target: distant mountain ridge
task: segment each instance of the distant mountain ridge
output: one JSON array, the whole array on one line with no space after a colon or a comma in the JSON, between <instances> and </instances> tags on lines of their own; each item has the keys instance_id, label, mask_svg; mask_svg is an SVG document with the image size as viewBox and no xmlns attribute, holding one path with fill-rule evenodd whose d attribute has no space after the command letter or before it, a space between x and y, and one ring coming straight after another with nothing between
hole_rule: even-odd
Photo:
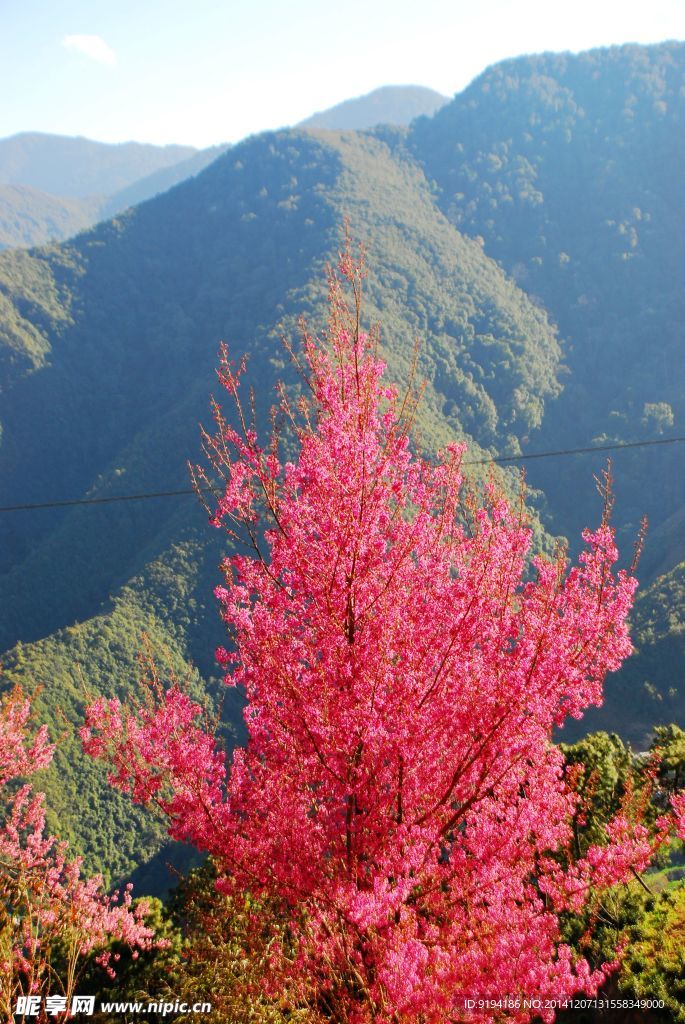
<instances>
[{"instance_id":1,"label":"distant mountain ridge","mask_svg":"<svg viewBox=\"0 0 685 1024\"><path fill-rule=\"evenodd\" d=\"M185 180L198 174L228 149L231 145L226 143L201 150L178 162L160 169L133 182L110 197L101 205L99 212L100 219L107 219L128 208L164 192Z\"/></svg>"},{"instance_id":2,"label":"distant mountain ridge","mask_svg":"<svg viewBox=\"0 0 685 1024\"><path fill-rule=\"evenodd\" d=\"M105 196L122 190L141 178L192 156L196 151L194 147L177 145L161 146L132 142L117 144L108 144L80 137L69 137L37 132L25 132L0 140L0 183L29 186L49 194L71 198L87 198L93 196Z\"/></svg>"},{"instance_id":3,"label":"distant mountain ridge","mask_svg":"<svg viewBox=\"0 0 685 1024\"><path fill-rule=\"evenodd\" d=\"M79 137L73 138L27 131L0 141L0 249L13 246L28 247L66 239L81 230L165 191L201 171L229 147L228 142L200 150L186 146L156 146L138 143L106 144ZM314 115L302 124L314 128L363 129L382 123L407 126L416 116L433 114L448 98L422 86L387 86Z\"/></svg>"},{"instance_id":4,"label":"distant mountain ridge","mask_svg":"<svg viewBox=\"0 0 685 1024\"><path fill-rule=\"evenodd\" d=\"M314 114L298 123L297 127L337 130L364 130L383 124L406 126L418 116L431 116L448 102L449 98L427 87L411 85L382 86L365 95L344 101L332 107Z\"/></svg>"},{"instance_id":5,"label":"distant mountain ridge","mask_svg":"<svg viewBox=\"0 0 685 1024\"><path fill-rule=\"evenodd\" d=\"M79 137L67 137L47 133L25 132L0 140L0 249L8 247L29 247L67 238L128 206L128 189L139 185L132 201L140 201L181 179L173 176L173 168L190 161L184 174L196 173L192 161L197 159L197 169L206 166L193 146L157 146L137 143L109 144ZM156 174L162 175L158 185Z\"/></svg>"},{"instance_id":6,"label":"distant mountain ridge","mask_svg":"<svg viewBox=\"0 0 685 1024\"><path fill-rule=\"evenodd\" d=\"M200 172L230 146L226 144L200 151L185 159L147 175L108 197L98 195L84 198L72 198L52 195L24 185L0 185L0 249L15 247L27 248L65 240L103 220L108 219L128 208L166 191L187 178Z\"/></svg>"}]
</instances>

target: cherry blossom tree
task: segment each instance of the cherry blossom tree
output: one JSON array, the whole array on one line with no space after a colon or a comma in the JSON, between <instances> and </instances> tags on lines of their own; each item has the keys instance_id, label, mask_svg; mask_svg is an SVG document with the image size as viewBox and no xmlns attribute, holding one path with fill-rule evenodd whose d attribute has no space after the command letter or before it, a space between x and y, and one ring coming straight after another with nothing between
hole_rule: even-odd
<instances>
[{"instance_id":1,"label":"cherry blossom tree","mask_svg":"<svg viewBox=\"0 0 685 1024\"><path fill-rule=\"evenodd\" d=\"M219 379L238 409L230 422L216 404L216 433L203 435L212 470L195 470L199 488L215 487L212 522L226 529L234 551L223 563L225 582L216 591L231 642L217 652L229 685L245 690L248 742L228 760L202 723L202 711L175 685L154 705L131 711L104 699L91 707L83 734L85 750L112 763L112 782L141 802L155 801L168 815L171 835L211 853L220 870L219 889L279 904L289 929L272 944L270 985L324 1018L359 1024L371 1021L528 1020L537 1014L522 1001L596 992L610 965L594 969L561 941L559 914L584 910L603 890L645 868L668 827L663 820L654 836L625 804L610 821L601 842L575 850L572 823L580 802L551 730L602 701L603 680L632 652L626 621L637 582L627 571L616 571L617 552L608 516L585 538L578 564L569 568L563 550L553 560L531 555L531 534L522 501L512 507L492 482L478 499L463 477L464 444L452 444L433 462L415 455L409 439L419 394L412 385L403 397L385 381L377 334L359 327L364 266L345 253L331 283L329 329L322 340L305 333L299 364L309 396L294 405L281 393L281 407L299 447L296 459L281 456L277 436L264 448L240 401L240 374L223 349ZM467 1007L466 998L509 999L505 1008Z\"/></svg>"},{"instance_id":2,"label":"cherry blossom tree","mask_svg":"<svg viewBox=\"0 0 685 1024\"><path fill-rule=\"evenodd\" d=\"M143 924L144 903L133 909L129 887L120 901L103 893L101 877L81 879L79 859L67 859L67 844L45 833L44 793L35 793L24 779L50 763L54 750L44 725L31 737L29 729L30 704L17 690L0 700L0 937L0 1012L3 1020L13 1020L19 1001L37 997L35 1013L41 1012L41 996L51 996L56 1014L68 1013L81 966L92 953L113 978L114 972L108 947L111 939L126 942L136 950L152 947L152 932ZM28 1003L29 1020L35 1009Z\"/></svg>"}]
</instances>

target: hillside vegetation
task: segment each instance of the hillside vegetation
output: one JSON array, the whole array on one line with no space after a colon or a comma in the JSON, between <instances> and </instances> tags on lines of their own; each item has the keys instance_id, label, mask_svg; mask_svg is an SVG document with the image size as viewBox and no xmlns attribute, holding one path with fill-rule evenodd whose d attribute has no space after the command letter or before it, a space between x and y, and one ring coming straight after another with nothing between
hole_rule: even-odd
<instances>
[{"instance_id":1,"label":"hillside vegetation","mask_svg":"<svg viewBox=\"0 0 685 1024\"><path fill-rule=\"evenodd\" d=\"M0 249L16 246L26 247L67 238L90 226L97 217L100 206L99 200L70 198L53 196L24 185L0 185Z\"/></svg>"},{"instance_id":2,"label":"hillside vegetation","mask_svg":"<svg viewBox=\"0 0 685 1024\"><path fill-rule=\"evenodd\" d=\"M564 392L545 420L545 448L563 448L618 441L655 440L682 433L685 420L685 363L681 357L685 314L685 211L679 170L685 161L685 96L681 87L685 70L685 44L669 43L652 47L625 46L578 55L547 55L508 61L491 68L431 120L416 122L408 144L437 186L439 206L460 230L483 239L484 248L550 315L564 343ZM616 456L617 513L633 533L642 514L647 514L654 529L685 504L685 478L679 470L682 454L676 447ZM586 507L574 498L588 472L597 470L599 461L565 460L563 475L555 462L530 463L531 479L547 493L557 529L572 537L587 519ZM645 564L651 565L654 557L648 546ZM660 482L645 487L647 478Z\"/></svg>"},{"instance_id":3,"label":"hillside vegetation","mask_svg":"<svg viewBox=\"0 0 685 1024\"><path fill-rule=\"evenodd\" d=\"M0 248L40 246L50 242L68 239L78 232L168 190L180 182L197 174L230 147L225 143L199 150L186 146L156 146L131 143L112 145L86 139L36 133L22 133L0 141ZM447 97L421 86L386 86L316 114L302 122L301 127L340 129L363 129L382 123L407 125L418 116L431 114L447 101Z\"/></svg>"}]
</instances>

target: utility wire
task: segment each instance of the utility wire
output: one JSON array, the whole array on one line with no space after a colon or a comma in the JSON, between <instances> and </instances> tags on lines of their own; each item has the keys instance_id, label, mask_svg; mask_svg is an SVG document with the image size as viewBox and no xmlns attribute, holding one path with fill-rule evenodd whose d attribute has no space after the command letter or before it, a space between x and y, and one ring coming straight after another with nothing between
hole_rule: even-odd
<instances>
[{"instance_id":1,"label":"utility wire","mask_svg":"<svg viewBox=\"0 0 685 1024\"><path fill-rule=\"evenodd\" d=\"M515 463L536 459L558 457L611 451L659 446L685 442L685 436L572 448L531 453L514 456L497 456L489 458L464 462L463 466ZM121 502L136 501L167 497L185 496L197 493L193 487L183 489L79 499L0 506L0 513L79 506L106 504Z\"/></svg>"},{"instance_id":2,"label":"utility wire","mask_svg":"<svg viewBox=\"0 0 685 1024\"><path fill-rule=\"evenodd\" d=\"M85 505L107 504L111 503L144 500L155 498L187 495L196 493L194 488L185 488L183 489L132 494L68 500L39 503L31 503L8 506L0 506L0 512L7 512L66 507Z\"/></svg>"},{"instance_id":3,"label":"utility wire","mask_svg":"<svg viewBox=\"0 0 685 1024\"><path fill-rule=\"evenodd\" d=\"M517 456L500 456L487 459L468 461L463 465L479 465L495 463L501 464L511 462L517 463L526 460L542 458L618 450L623 449L639 448L678 443L685 441L685 437L671 437L673 438L658 439L573 448L535 453L530 453Z\"/></svg>"}]
</instances>

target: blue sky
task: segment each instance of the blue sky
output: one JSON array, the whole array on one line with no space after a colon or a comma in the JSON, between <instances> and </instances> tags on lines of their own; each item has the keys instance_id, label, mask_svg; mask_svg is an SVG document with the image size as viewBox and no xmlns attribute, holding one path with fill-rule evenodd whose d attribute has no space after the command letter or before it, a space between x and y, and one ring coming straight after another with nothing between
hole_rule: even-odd
<instances>
[{"instance_id":1,"label":"blue sky","mask_svg":"<svg viewBox=\"0 0 685 1024\"><path fill-rule=\"evenodd\" d=\"M685 0L439 0L289 0L0 0L2 27L0 34L0 137L31 130L85 136L104 141L178 142L198 146L237 140L253 132L294 123L316 111L384 84L422 84L452 96L489 65L507 57L547 50L579 50L620 43L685 39Z\"/></svg>"}]
</instances>

